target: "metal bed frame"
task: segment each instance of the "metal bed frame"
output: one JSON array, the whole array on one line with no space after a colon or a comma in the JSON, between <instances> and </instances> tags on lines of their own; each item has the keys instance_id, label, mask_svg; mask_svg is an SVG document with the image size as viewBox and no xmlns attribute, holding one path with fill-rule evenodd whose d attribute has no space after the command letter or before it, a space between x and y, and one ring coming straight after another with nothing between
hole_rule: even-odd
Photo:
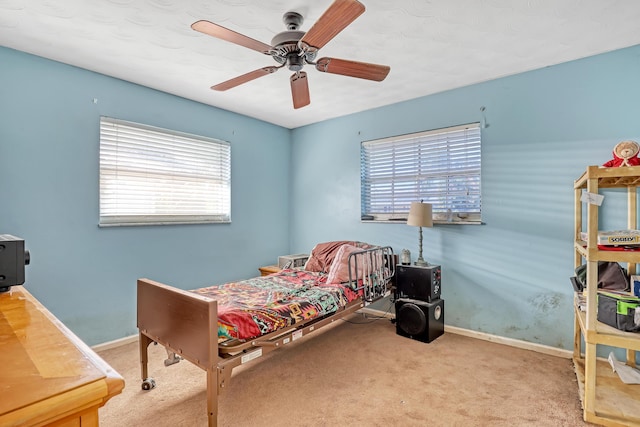
<instances>
[{"instance_id":1,"label":"metal bed frame","mask_svg":"<svg viewBox=\"0 0 640 427\"><path fill-rule=\"evenodd\" d=\"M349 256L349 285L358 290L361 296L332 314L293 325L254 339L217 343L217 300L147 279L138 279L137 284L137 324L139 331L139 340L142 386L143 391L155 388L155 382L148 374L148 346L152 343L162 344L165 348L169 357L163 362L168 366L185 359L206 371L208 426L213 427L217 426L218 396L229 385L232 371L236 367L249 362L354 313L372 302L389 295L395 273L396 258L391 247L387 246L356 251Z\"/></svg>"}]
</instances>

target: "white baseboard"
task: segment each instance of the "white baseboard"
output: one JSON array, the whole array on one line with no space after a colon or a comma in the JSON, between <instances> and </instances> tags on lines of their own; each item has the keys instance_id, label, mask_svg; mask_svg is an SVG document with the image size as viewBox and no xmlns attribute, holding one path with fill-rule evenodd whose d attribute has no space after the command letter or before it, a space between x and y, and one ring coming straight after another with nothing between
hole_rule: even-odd
<instances>
[{"instance_id":1,"label":"white baseboard","mask_svg":"<svg viewBox=\"0 0 640 427\"><path fill-rule=\"evenodd\" d=\"M452 333L514 347L538 352L558 357L570 359L574 356L572 351L560 349L549 346L490 334L466 329L453 326L445 325L445 332ZM107 342L93 346L92 349L97 352L114 348L138 341L138 334ZM359 310L359 312L387 318L394 318L395 314L365 307Z\"/></svg>"},{"instance_id":2,"label":"white baseboard","mask_svg":"<svg viewBox=\"0 0 640 427\"><path fill-rule=\"evenodd\" d=\"M469 337L483 340L514 347L538 352L558 357L570 359L573 357L573 352L568 350L561 349L541 344L533 343L521 340L514 339L466 329L453 326L445 325L445 332L452 333ZM393 313L385 312L369 308L364 308L358 311L365 313L382 317L392 318L396 316Z\"/></svg>"},{"instance_id":3,"label":"white baseboard","mask_svg":"<svg viewBox=\"0 0 640 427\"><path fill-rule=\"evenodd\" d=\"M130 336L103 343L91 347L96 352L104 351L110 349L115 348L138 341L139 335L135 334Z\"/></svg>"},{"instance_id":4,"label":"white baseboard","mask_svg":"<svg viewBox=\"0 0 640 427\"><path fill-rule=\"evenodd\" d=\"M541 344L499 336L452 326L445 325L445 332L447 332L484 340L523 349L535 351L553 356L571 359L573 355L572 351L557 348Z\"/></svg>"}]
</instances>

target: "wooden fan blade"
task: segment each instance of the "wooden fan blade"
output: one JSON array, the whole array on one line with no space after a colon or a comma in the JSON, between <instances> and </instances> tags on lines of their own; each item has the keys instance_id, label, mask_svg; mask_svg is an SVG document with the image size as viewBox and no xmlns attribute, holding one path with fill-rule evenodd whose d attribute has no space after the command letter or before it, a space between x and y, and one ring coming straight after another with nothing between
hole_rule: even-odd
<instances>
[{"instance_id":1,"label":"wooden fan blade","mask_svg":"<svg viewBox=\"0 0 640 427\"><path fill-rule=\"evenodd\" d=\"M237 77L211 87L211 89L219 91L225 91L232 88L242 84L266 75L273 73L279 69L279 67L271 66L258 69Z\"/></svg>"},{"instance_id":2,"label":"wooden fan blade","mask_svg":"<svg viewBox=\"0 0 640 427\"><path fill-rule=\"evenodd\" d=\"M323 57L316 62L316 69L322 72L337 74L376 81L380 81L384 80L390 71L390 67L385 65L381 65L333 58Z\"/></svg>"},{"instance_id":3,"label":"wooden fan blade","mask_svg":"<svg viewBox=\"0 0 640 427\"><path fill-rule=\"evenodd\" d=\"M191 28L202 33L236 44L252 49L265 54L269 55L269 51L273 48L271 46L256 40L249 37L206 20L201 20L192 24Z\"/></svg>"},{"instance_id":4,"label":"wooden fan blade","mask_svg":"<svg viewBox=\"0 0 640 427\"><path fill-rule=\"evenodd\" d=\"M334 2L305 34L299 42L300 48L312 48L317 50L321 48L351 23L365 11L365 6L357 0L335 0Z\"/></svg>"},{"instance_id":5,"label":"wooden fan blade","mask_svg":"<svg viewBox=\"0 0 640 427\"><path fill-rule=\"evenodd\" d=\"M292 75L290 79L294 109L300 108L310 104L310 98L308 85L307 76L306 72L302 71Z\"/></svg>"}]
</instances>

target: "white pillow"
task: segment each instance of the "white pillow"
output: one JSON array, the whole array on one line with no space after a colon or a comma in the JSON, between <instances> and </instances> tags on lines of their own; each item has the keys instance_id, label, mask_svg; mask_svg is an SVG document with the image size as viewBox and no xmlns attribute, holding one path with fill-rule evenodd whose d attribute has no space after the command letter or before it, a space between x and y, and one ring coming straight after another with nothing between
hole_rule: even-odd
<instances>
[{"instance_id":1,"label":"white pillow","mask_svg":"<svg viewBox=\"0 0 640 427\"><path fill-rule=\"evenodd\" d=\"M338 249L330 268L326 283L344 283L349 281L349 257L352 253L363 250L361 247L345 244ZM352 271L352 278L355 279L362 276L364 265L361 261L358 265L358 272Z\"/></svg>"}]
</instances>

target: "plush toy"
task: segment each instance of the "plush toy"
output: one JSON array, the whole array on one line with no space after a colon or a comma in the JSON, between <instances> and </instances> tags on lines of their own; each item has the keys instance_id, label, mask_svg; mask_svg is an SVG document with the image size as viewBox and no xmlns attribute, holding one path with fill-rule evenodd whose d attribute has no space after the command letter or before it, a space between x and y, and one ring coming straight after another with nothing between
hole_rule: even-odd
<instances>
[{"instance_id":1,"label":"plush toy","mask_svg":"<svg viewBox=\"0 0 640 427\"><path fill-rule=\"evenodd\" d=\"M637 157L640 150L640 146L635 141L627 140L619 143L614 147L613 154L614 158L602 165L605 167L635 166L640 165L640 159Z\"/></svg>"}]
</instances>

